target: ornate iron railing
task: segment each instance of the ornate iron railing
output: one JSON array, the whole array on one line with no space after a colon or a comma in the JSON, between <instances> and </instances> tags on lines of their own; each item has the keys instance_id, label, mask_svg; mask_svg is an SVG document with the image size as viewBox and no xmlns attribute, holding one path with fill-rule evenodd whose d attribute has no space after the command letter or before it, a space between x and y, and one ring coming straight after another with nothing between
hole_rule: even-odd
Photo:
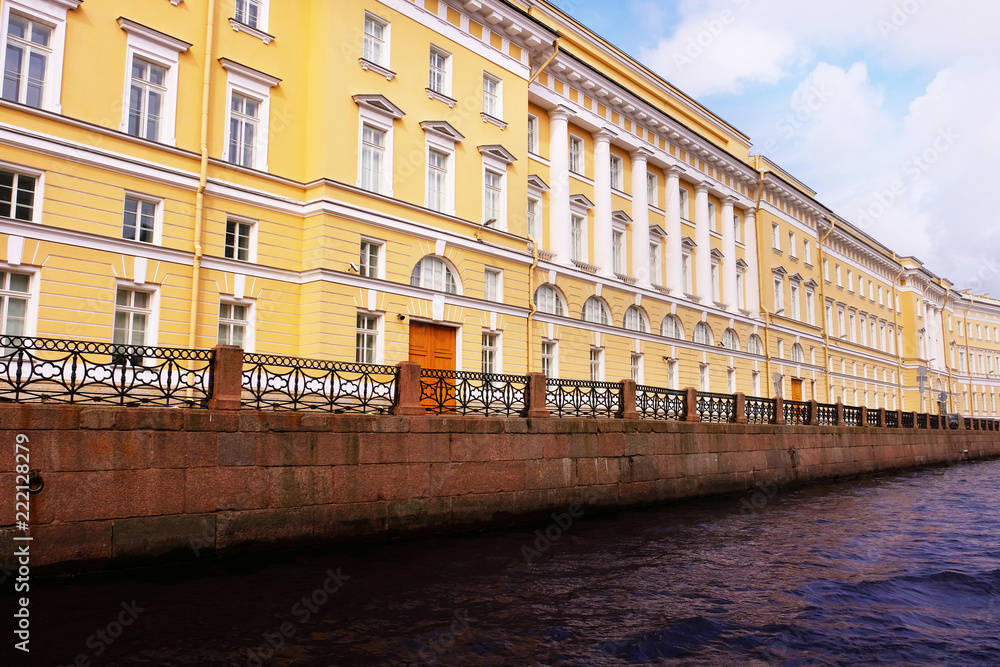
<instances>
[{"instance_id":1,"label":"ornate iron railing","mask_svg":"<svg viewBox=\"0 0 1000 667\"><path fill-rule=\"evenodd\" d=\"M215 351L120 345L109 343L9 336L0 336L0 402L38 402L168 407L173 406L204 407L212 394L212 368Z\"/></svg>"},{"instance_id":2,"label":"ornate iron railing","mask_svg":"<svg viewBox=\"0 0 1000 667\"><path fill-rule=\"evenodd\" d=\"M938 415L929 415L929 428L934 429L938 429L942 428L941 424L942 418Z\"/></svg>"},{"instance_id":3,"label":"ornate iron railing","mask_svg":"<svg viewBox=\"0 0 1000 667\"><path fill-rule=\"evenodd\" d=\"M636 385L636 407L641 419L645 419L682 421L686 419L686 392L681 390L674 390L641 385Z\"/></svg>"},{"instance_id":4,"label":"ornate iron railing","mask_svg":"<svg viewBox=\"0 0 1000 667\"><path fill-rule=\"evenodd\" d=\"M861 426L862 415L862 411L860 407L852 406L844 406L844 424L848 426Z\"/></svg>"},{"instance_id":5,"label":"ornate iron railing","mask_svg":"<svg viewBox=\"0 0 1000 667\"><path fill-rule=\"evenodd\" d=\"M980 430L980 420L975 418L972 419L973 430Z\"/></svg>"},{"instance_id":6,"label":"ornate iron railing","mask_svg":"<svg viewBox=\"0 0 1000 667\"><path fill-rule=\"evenodd\" d=\"M698 392L696 408L701 422L734 423L736 416L736 404L734 395L705 392Z\"/></svg>"},{"instance_id":7,"label":"ornate iron railing","mask_svg":"<svg viewBox=\"0 0 1000 667\"><path fill-rule=\"evenodd\" d=\"M428 413L491 416L519 416L526 411L526 391L528 380L527 376L485 374L481 373L431 369L421 369L421 401Z\"/></svg>"},{"instance_id":8,"label":"ornate iron railing","mask_svg":"<svg viewBox=\"0 0 1000 667\"><path fill-rule=\"evenodd\" d=\"M832 404L817 404L817 410L815 423L819 425L836 425L837 421L837 406Z\"/></svg>"},{"instance_id":9,"label":"ornate iron railing","mask_svg":"<svg viewBox=\"0 0 1000 667\"><path fill-rule=\"evenodd\" d=\"M397 401L398 369L392 366L359 364L245 353L243 357L242 388L242 406L259 410L288 410L293 411L316 410L337 413L391 413Z\"/></svg>"},{"instance_id":10,"label":"ornate iron railing","mask_svg":"<svg viewBox=\"0 0 1000 667\"><path fill-rule=\"evenodd\" d=\"M770 399L747 396L745 403L745 410L748 423L755 424L774 424L776 420L777 410L777 403L775 399Z\"/></svg>"},{"instance_id":11,"label":"ornate iron railing","mask_svg":"<svg viewBox=\"0 0 1000 667\"><path fill-rule=\"evenodd\" d=\"M804 425L809 423L810 411L810 403L799 401L787 400L783 402L783 410L786 425Z\"/></svg>"},{"instance_id":12,"label":"ornate iron railing","mask_svg":"<svg viewBox=\"0 0 1000 667\"><path fill-rule=\"evenodd\" d=\"M916 427L922 429L929 429L929 418L927 414L923 413L916 414Z\"/></svg>"},{"instance_id":13,"label":"ornate iron railing","mask_svg":"<svg viewBox=\"0 0 1000 667\"><path fill-rule=\"evenodd\" d=\"M890 411L888 409L885 413L885 422L884 426L890 428L899 428L899 423L898 412L894 410Z\"/></svg>"},{"instance_id":14,"label":"ornate iron railing","mask_svg":"<svg viewBox=\"0 0 1000 667\"><path fill-rule=\"evenodd\" d=\"M621 412L622 383L614 383L578 380L551 379L546 379L546 406L554 417L597 417L614 418Z\"/></svg>"},{"instance_id":15,"label":"ornate iron railing","mask_svg":"<svg viewBox=\"0 0 1000 667\"><path fill-rule=\"evenodd\" d=\"M901 412L901 419L900 428L914 428L915 424L913 412Z\"/></svg>"}]
</instances>

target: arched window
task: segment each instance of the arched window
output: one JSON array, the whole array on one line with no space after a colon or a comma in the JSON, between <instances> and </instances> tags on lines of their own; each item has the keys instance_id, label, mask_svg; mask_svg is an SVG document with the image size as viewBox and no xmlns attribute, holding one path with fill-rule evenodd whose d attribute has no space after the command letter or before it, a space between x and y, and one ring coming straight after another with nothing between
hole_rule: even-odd
<instances>
[{"instance_id":1,"label":"arched window","mask_svg":"<svg viewBox=\"0 0 1000 667\"><path fill-rule=\"evenodd\" d=\"M714 338L710 327L704 322L699 322L696 326L694 332L694 342L706 345L712 345L714 341Z\"/></svg>"},{"instance_id":2,"label":"arched window","mask_svg":"<svg viewBox=\"0 0 1000 667\"><path fill-rule=\"evenodd\" d=\"M724 333L722 341L723 347L730 350L739 351L740 349L740 342L739 337L735 330L728 327Z\"/></svg>"},{"instance_id":3,"label":"arched window","mask_svg":"<svg viewBox=\"0 0 1000 667\"><path fill-rule=\"evenodd\" d=\"M797 343L793 345L791 352L791 361L795 363L804 363L805 359L803 349L801 345Z\"/></svg>"},{"instance_id":4,"label":"arched window","mask_svg":"<svg viewBox=\"0 0 1000 667\"><path fill-rule=\"evenodd\" d=\"M649 333L649 328L646 316L642 310L635 306L630 306L625 314L624 323L624 329L645 333Z\"/></svg>"},{"instance_id":5,"label":"arched window","mask_svg":"<svg viewBox=\"0 0 1000 667\"><path fill-rule=\"evenodd\" d=\"M453 270L442 260L434 256L426 256L415 265L411 275L410 282L411 286L420 287L432 290L455 294L459 293Z\"/></svg>"},{"instance_id":6,"label":"arched window","mask_svg":"<svg viewBox=\"0 0 1000 667\"><path fill-rule=\"evenodd\" d=\"M539 311L545 313L560 316L565 316L565 309L562 298L556 288L549 285L542 285L536 291L534 297L534 303Z\"/></svg>"},{"instance_id":7,"label":"arched window","mask_svg":"<svg viewBox=\"0 0 1000 667\"><path fill-rule=\"evenodd\" d=\"M763 345L760 338L756 334L752 334L748 341L748 353L763 356L764 352Z\"/></svg>"},{"instance_id":8,"label":"arched window","mask_svg":"<svg viewBox=\"0 0 1000 667\"><path fill-rule=\"evenodd\" d=\"M664 319L661 326L661 335L668 338L683 340L684 338L684 330L680 319L674 315L667 315Z\"/></svg>"},{"instance_id":9,"label":"arched window","mask_svg":"<svg viewBox=\"0 0 1000 667\"><path fill-rule=\"evenodd\" d=\"M603 301L596 297L591 297L585 302L582 314L582 319L587 322L601 324L609 324L610 320L610 316L608 310Z\"/></svg>"}]
</instances>

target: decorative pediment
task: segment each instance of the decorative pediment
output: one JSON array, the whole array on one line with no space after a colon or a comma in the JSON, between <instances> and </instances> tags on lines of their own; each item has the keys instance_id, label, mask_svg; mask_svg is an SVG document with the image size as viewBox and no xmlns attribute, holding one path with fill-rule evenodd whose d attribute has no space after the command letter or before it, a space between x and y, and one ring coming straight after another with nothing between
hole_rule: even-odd
<instances>
[{"instance_id":1,"label":"decorative pediment","mask_svg":"<svg viewBox=\"0 0 1000 667\"><path fill-rule=\"evenodd\" d=\"M223 57L219 58L219 62L223 68L229 72L233 72L249 79L255 83L268 88L272 88L278 85L282 80L278 78Z\"/></svg>"},{"instance_id":2,"label":"decorative pediment","mask_svg":"<svg viewBox=\"0 0 1000 667\"><path fill-rule=\"evenodd\" d=\"M783 267L779 266L772 268L772 273L776 276L784 277L788 275L788 273Z\"/></svg>"},{"instance_id":3,"label":"decorative pediment","mask_svg":"<svg viewBox=\"0 0 1000 667\"><path fill-rule=\"evenodd\" d=\"M656 238L662 239L668 237L664 229L658 225L654 224L650 226L649 232L651 239Z\"/></svg>"},{"instance_id":4,"label":"decorative pediment","mask_svg":"<svg viewBox=\"0 0 1000 667\"><path fill-rule=\"evenodd\" d=\"M425 121L420 123L420 127L426 132L436 134L449 140L455 142L461 142L465 137L459 131L446 121Z\"/></svg>"},{"instance_id":5,"label":"decorative pediment","mask_svg":"<svg viewBox=\"0 0 1000 667\"><path fill-rule=\"evenodd\" d=\"M613 222L622 225L630 225L633 221L631 217L623 210L617 210L612 213L612 218Z\"/></svg>"},{"instance_id":6,"label":"decorative pediment","mask_svg":"<svg viewBox=\"0 0 1000 667\"><path fill-rule=\"evenodd\" d=\"M570 205L589 210L594 208L595 204L584 195L582 194L570 195Z\"/></svg>"},{"instance_id":7,"label":"decorative pediment","mask_svg":"<svg viewBox=\"0 0 1000 667\"><path fill-rule=\"evenodd\" d=\"M793 282L803 282L803 278L799 273L795 273L789 276L789 280Z\"/></svg>"},{"instance_id":8,"label":"decorative pediment","mask_svg":"<svg viewBox=\"0 0 1000 667\"><path fill-rule=\"evenodd\" d=\"M477 148L482 155L491 157L508 165L514 162L517 158L509 151L499 144L492 145L482 145Z\"/></svg>"},{"instance_id":9,"label":"decorative pediment","mask_svg":"<svg viewBox=\"0 0 1000 667\"><path fill-rule=\"evenodd\" d=\"M123 17L119 17L117 20L120 26L126 33L133 34L146 39L159 45L179 53L188 51L192 44L176 38Z\"/></svg>"},{"instance_id":10,"label":"decorative pediment","mask_svg":"<svg viewBox=\"0 0 1000 667\"><path fill-rule=\"evenodd\" d=\"M697 247L697 243L690 237L684 237L682 240L682 248L693 249Z\"/></svg>"},{"instance_id":11,"label":"decorative pediment","mask_svg":"<svg viewBox=\"0 0 1000 667\"><path fill-rule=\"evenodd\" d=\"M819 286L817 282L813 279L809 279L805 284L806 289L807 288L814 289L818 287Z\"/></svg>"},{"instance_id":12,"label":"decorative pediment","mask_svg":"<svg viewBox=\"0 0 1000 667\"><path fill-rule=\"evenodd\" d=\"M394 119L398 119L406 114L402 110L383 95L377 94L362 94L360 95L355 95L351 98L360 106L368 108L374 111L388 116Z\"/></svg>"},{"instance_id":13,"label":"decorative pediment","mask_svg":"<svg viewBox=\"0 0 1000 667\"><path fill-rule=\"evenodd\" d=\"M544 192L549 190L550 188L541 177L535 174L533 174L528 176L528 185L529 189L535 189Z\"/></svg>"},{"instance_id":14,"label":"decorative pediment","mask_svg":"<svg viewBox=\"0 0 1000 667\"><path fill-rule=\"evenodd\" d=\"M736 262L737 269L738 268L744 270L749 268L749 266L742 258L738 258Z\"/></svg>"},{"instance_id":15,"label":"decorative pediment","mask_svg":"<svg viewBox=\"0 0 1000 667\"><path fill-rule=\"evenodd\" d=\"M724 258L724 254L719 250L715 248L713 248L710 253L712 258L715 259L722 259Z\"/></svg>"}]
</instances>

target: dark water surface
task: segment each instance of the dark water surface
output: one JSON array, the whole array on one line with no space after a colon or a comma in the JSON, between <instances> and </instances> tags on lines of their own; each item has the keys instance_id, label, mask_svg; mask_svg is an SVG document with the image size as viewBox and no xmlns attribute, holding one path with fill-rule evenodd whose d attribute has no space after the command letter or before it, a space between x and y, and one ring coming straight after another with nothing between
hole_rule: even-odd
<instances>
[{"instance_id":1,"label":"dark water surface","mask_svg":"<svg viewBox=\"0 0 1000 667\"><path fill-rule=\"evenodd\" d=\"M345 547L282 557L231 560L49 582L31 597L36 627L32 665L69 665L81 654L94 665L619 665L642 664L733 665L1000 665L1000 462L985 462L797 490L771 489L772 497L750 495L599 516L586 513L565 530L542 525L412 541ZM547 550L536 549L537 529L558 537ZM117 617L135 612L128 627L114 627ZM281 646L268 658L265 634ZM94 634L102 628L110 644Z\"/></svg>"}]
</instances>

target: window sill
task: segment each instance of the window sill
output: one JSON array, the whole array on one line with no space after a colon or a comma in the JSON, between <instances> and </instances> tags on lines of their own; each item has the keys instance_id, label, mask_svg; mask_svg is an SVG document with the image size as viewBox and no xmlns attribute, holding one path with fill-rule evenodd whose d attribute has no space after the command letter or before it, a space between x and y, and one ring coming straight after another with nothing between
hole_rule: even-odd
<instances>
[{"instance_id":1,"label":"window sill","mask_svg":"<svg viewBox=\"0 0 1000 667\"><path fill-rule=\"evenodd\" d=\"M637 279L628 275L616 272L615 277L619 280L629 285L636 285Z\"/></svg>"},{"instance_id":2,"label":"window sill","mask_svg":"<svg viewBox=\"0 0 1000 667\"><path fill-rule=\"evenodd\" d=\"M782 250L776 248L772 248L772 252L780 256L784 256L782 255L784 254Z\"/></svg>"},{"instance_id":3,"label":"window sill","mask_svg":"<svg viewBox=\"0 0 1000 667\"><path fill-rule=\"evenodd\" d=\"M481 116L483 121L495 125L501 129L501 130L505 130L508 124L508 123L491 115L481 111Z\"/></svg>"},{"instance_id":4,"label":"window sill","mask_svg":"<svg viewBox=\"0 0 1000 667\"><path fill-rule=\"evenodd\" d=\"M428 97L428 98L436 100L447 104L449 108L454 108L458 101L454 99L430 88L426 88L425 91Z\"/></svg>"},{"instance_id":5,"label":"window sill","mask_svg":"<svg viewBox=\"0 0 1000 667\"><path fill-rule=\"evenodd\" d=\"M274 36L239 21L234 18L230 18L229 20L233 30L237 32L242 32L258 38L266 45L270 44L275 39Z\"/></svg>"},{"instance_id":6,"label":"window sill","mask_svg":"<svg viewBox=\"0 0 1000 667\"><path fill-rule=\"evenodd\" d=\"M587 273L591 274L595 274L599 272L599 267L595 266L579 260L572 259L572 264L581 270Z\"/></svg>"},{"instance_id":7,"label":"window sill","mask_svg":"<svg viewBox=\"0 0 1000 667\"><path fill-rule=\"evenodd\" d=\"M392 81L396 77L396 73L382 66L367 60L363 58L359 58L359 63L365 71L372 71L385 77L388 81Z\"/></svg>"}]
</instances>

